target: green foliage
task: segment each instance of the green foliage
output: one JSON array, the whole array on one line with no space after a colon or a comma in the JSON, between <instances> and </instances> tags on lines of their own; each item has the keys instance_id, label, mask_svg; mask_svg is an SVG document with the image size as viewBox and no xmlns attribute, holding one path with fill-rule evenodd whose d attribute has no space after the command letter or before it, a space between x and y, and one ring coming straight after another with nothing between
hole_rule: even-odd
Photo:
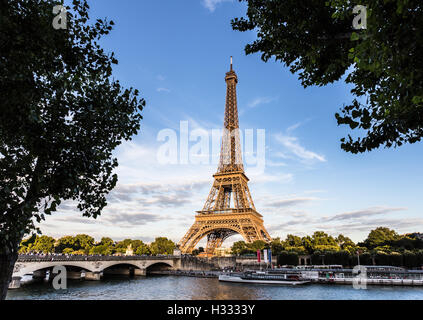
<instances>
[{"instance_id":1,"label":"green foliage","mask_svg":"<svg viewBox=\"0 0 423 320\"><path fill-rule=\"evenodd\" d=\"M136 133L140 129L141 111L146 103L136 90L123 88L118 81L112 78L112 66L118 63L113 53L105 53L98 41L110 32L114 22L100 19L93 23L89 20L88 11L89 7L86 0L73 0L68 12L67 29L55 30L52 26L52 7L58 3L52 0L11 0L2 2L0 14L0 137L0 226L0 253L7 254L15 253L23 236L35 229L34 221L39 222L56 210L61 201L70 199L78 202L78 206L84 217L97 217L106 205L106 195L116 186L117 176L113 172L118 164L112 154L116 147Z\"/></svg>"},{"instance_id":2,"label":"green foliage","mask_svg":"<svg viewBox=\"0 0 423 320\"><path fill-rule=\"evenodd\" d=\"M347 251L341 250L339 251L315 251L312 256L311 259L312 264L319 265L339 265L348 266L350 262L350 253Z\"/></svg>"},{"instance_id":3,"label":"green foliage","mask_svg":"<svg viewBox=\"0 0 423 320\"><path fill-rule=\"evenodd\" d=\"M73 254L74 252L75 251L71 248L67 248L63 249L62 253L65 254Z\"/></svg>"},{"instance_id":4,"label":"green foliage","mask_svg":"<svg viewBox=\"0 0 423 320\"><path fill-rule=\"evenodd\" d=\"M257 252L257 250L262 250L268 247L267 243L265 241L261 240L256 240L248 246L251 251Z\"/></svg>"},{"instance_id":5,"label":"green foliage","mask_svg":"<svg viewBox=\"0 0 423 320\"><path fill-rule=\"evenodd\" d=\"M272 254L277 255L281 254L283 250L283 244L281 242L280 238L277 238L273 239L270 245L270 246L272 253Z\"/></svg>"},{"instance_id":6,"label":"green foliage","mask_svg":"<svg viewBox=\"0 0 423 320\"><path fill-rule=\"evenodd\" d=\"M114 247L114 242L111 238L107 237L102 237L100 243L98 244L103 245L110 247Z\"/></svg>"},{"instance_id":7,"label":"green foliage","mask_svg":"<svg viewBox=\"0 0 423 320\"><path fill-rule=\"evenodd\" d=\"M147 255L151 254L149 246L141 241L141 244L136 248L135 253L135 254L140 255Z\"/></svg>"},{"instance_id":8,"label":"green foliage","mask_svg":"<svg viewBox=\"0 0 423 320\"><path fill-rule=\"evenodd\" d=\"M56 248L56 252L61 253L59 252L64 252L65 249L70 249L73 251L81 251L86 253L84 254L89 254L94 244L94 238L88 235L82 234L78 234L80 235L72 236L65 236L61 238L57 241Z\"/></svg>"},{"instance_id":9,"label":"green foliage","mask_svg":"<svg viewBox=\"0 0 423 320\"><path fill-rule=\"evenodd\" d=\"M56 252L61 253L59 252L63 252L67 249L71 249L72 251L77 250L76 246L75 245L75 240L73 236L65 236L57 240ZM66 251L69 252L69 251L70 250Z\"/></svg>"},{"instance_id":10,"label":"green foliage","mask_svg":"<svg viewBox=\"0 0 423 320\"><path fill-rule=\"evenodd\" d=\"M89 250L89 254L94 255L111 255L113 252L113 248L107 245L96 245Z\"/></svg>"},{"instance_id":11,"label":"green foliage","mask_svg":"<svg viewBox=\"0 0 423 320\"><path fill-rule=\"evenodd\" d=\"M280 265L297 265L298 263L298 254L296 253L284 251L281 251L277 256L277 264Z\"/></svg>"},{"instance_id":12,"label":"green foliage","mask_svg":"<svg viewBox=\"0 0 423 320\"><path fill-rule=\"evenodd\" d=\"M130 239L124 239L124 240L117 242L115 246L116 250L119 250L119 252L125 252L128 247L128 246L132 244L132 240Z\"/></svg>"},{"instance_id":13,"label":"green foliage","mask_svg":"<svg viewBox=\"0 0 423 320\"><path fill-rule=\"evenodd\" d=\"M21 242L20 253L28 253L35 252L72 254L87 255L112 255L116 253L120 253L125 254L128 247L131 246L135 254L140 255L150 255L151 253L150 246L139 240L126 239L115 243L110 237L103 237L100 242L94 243L94 238L88 235L81 234L74 236L65 236L57 240L46 236L33 236L24 240ZM176 246L172 241L165 238L157 238L156 241L151 244L155 254L173 254L173 250ZM200 248L200 251L204 251L204 248Z\"/></svg>"},{"instance_id":14,"label":"green foliage","mask_svg":"<svg viewBox=\"0 0 423 320\"><path fill-rule=\"evenodd\" d=\"M371 249L389 243L387 242L395 241L400 239L400 237L395 231L385 227L378 227L370 232L367 238L364 242L367 247Z\"/></svg>"},{"instance_id":15,"label":"green foliage","mask_svg":"<svg viewBox=\"0 0 423 320\"><path fill-rule=\"evenodd\" d=\"M250 251L247 247L247 244L243 241L236 241L238 242L234 242L231 248L232 254L237 255L242 255L248 253L250 253Z\"/></svg>"},{"instance_id":16,"label":"green foliage","mask_svg":"<svg viewBox=\"0 0 423 320\"><path fill-rule=\"evenodd\" d=\"M150 244L150 248L151 254L155 255L160 254L169 254L167 255L173 254L173 251L176 247L175 243L169 239L168 239L164 237L159 237L155 239L155 241Z\"/></svg>"},{"instance_id":17,"label":"green foliage","mask_svg":"<svg viewBox=\"0 0 423 320\"><path fill-rule=\"evenodd\" d=\"M299 237L294 235L288 234L284 243L285 246L298 247L303 245L302 239Z\"/></svg>"},{"instance_id":18,"label":"green foliage","mask_svg":"<svg viewBox=\"0 0 423 320\"><path fill-rule=\"evenodd\" d=\"M20 254L29 253L37 238L36 234L32 234L31 236L27 238L22 240L20 244L19 252Z\"/></svg>"},{"instance_id":19,"label":"green foliage","mask_svg":"<svg viewBox=\"0 0 423 320\"><path fill-rule=\"evenodd\" d=\"M339 246L335 239L331 236L322 231L317 231L312 235L312 240L313 250L324 250L325 247L326 249L327 250L336 250L340 247Z\"/></svg>"},{"instance_id":20,"label":"green foliage","mask_svg":"<svg viewBox=\"0 0 423 320\"><path fill-rule=\"evenodd\" d=\"M341 112L336 114L338 125L346 125L366 135L358 138L350 137L341 139L341 146L345 151L355 153L369 151L381 146L390 147L420 141L423 135L423 59L423 36L419 31L423 22L423 11L420 0L375 0L364 3L367 7L367 29L352 31L353 11L354 6L363 4L361 0L292 0L270 1L240 0L248 3L247 17L232 19L233 30L244 31L254 30L257 34L257 39L245 47L246 54L261 53L262 60L267 61L272 58L283 63L290 68L291 73L299 73L299 79L304 87L314 85L323 86L345 78L345 82L352 86L351 93L356 96L349 105L343 106Z\"/></svg>"},{"instance_id":21,"label":"green foliage","mask_svg":"<svg viewBox=\"0 0 423 320\"><path fill-rule=\"evenodd\" d=\"M53 253L54 251L55 239L51 237L43 235L44 236L38 237L37 237L34 244L31 249L36 252L43 253Z\"/></svg>"},{"instance_id":22,"label":"green foliage","mask_svg":"<svg viewBox=\"0 0 423 320\"><path fill-rule=\"evenodd\" d=\"M257 240L252 243L247 243L243 241L240 241L234 242L231 248L232 254L238 255L255 254L256 254L257 250L262 250L265 248L269 248L269 246L265 241L259 240Z\"/></svg>"}]
</instances>

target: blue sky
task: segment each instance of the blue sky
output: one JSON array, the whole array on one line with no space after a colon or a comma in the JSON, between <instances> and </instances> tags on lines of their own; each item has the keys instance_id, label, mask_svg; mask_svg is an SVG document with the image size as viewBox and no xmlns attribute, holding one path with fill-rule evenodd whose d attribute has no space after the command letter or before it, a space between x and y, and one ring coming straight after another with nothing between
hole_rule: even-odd
<instances>
[{"instance_id":1,"label":"blue sky","mask_svg":"<svg viewBox=\"0 0 423 320\"><path fill-rule=\"evenodd\" d=\"M253 166L246 166L246 172L250 179L250 189L257 209L264 217L265 225L272 237L294 234L302 236L321 229L332 235L344 234L356 241L364 239L372 228L385 225L402 233L423 230L421 194L423 144L406 145L398 149L382 149L359 155L348 154L341 150L339 139L349 133L348 128L337 126L334 114L351 99L348 87L342 82L323 87L303 88L296 75L292 75L284 65L270 61L264 64L258 54L245 56L244 46L256 38L253 32L242 33L231 30L230 19L245 15L246 4L228 0L158 0L154 1L112 0L91 1L91 18L111 18L116 24L111 34L101 41L106 51L114 51L119 61L113 75L125 85L139 89L147 102L140 132L131 142L123 144L115 153L120 165L117 171L119 178L118 185L109 198L109 206L98 220L82 218L71 201L61 205L58 212L41 225L42 232L56 237L85 232L96 237L109 236L115 239L134 238L150 241L158 236L166 236L178 242L194 221L195 211L202 209L212 183L212 174L216 172L216 164L162 164L157 159L157 152L163 142L157 141L157 134L164 129L172 129L179 135L180 121L188 121L189 130L202 130L208 132L222 127L225 101L225 87L224 76L229 68L229 55L234 57L234 68L238 75L238 103L241 129L264 129L266 134L266 166L263 172L256 172ZM241 238L235 236L228 239L227 245Z\"/></svg>"}]
</instances>

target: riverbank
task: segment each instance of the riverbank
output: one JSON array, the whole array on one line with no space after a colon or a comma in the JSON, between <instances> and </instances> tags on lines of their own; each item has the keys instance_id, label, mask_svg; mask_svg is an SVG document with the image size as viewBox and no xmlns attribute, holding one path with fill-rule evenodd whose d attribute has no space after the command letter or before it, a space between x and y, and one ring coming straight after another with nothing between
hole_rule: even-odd
<instances>
[{"instance_id":1,"label":"riverbank","mask_svg":"<svg viewBox=\"0 0 423 320\"><path fill-rule=\"evenodd\" d=\"M205 271L185 270L164 270L162 271L154 271L149 273L152 275L160 275L181 276L192 277L203 278L218 278L221 273L222 275L222 272L218 271Z\"/></svg>"},{"instance_id":2,"label":"riverbank","mask_svg":"<svg viewBox=\"0 0 423 320\"><path fill-rule=\"evenodd\" d=\"M286 269L275 271L270 270L270 272L275 272L291 274L297 274L305 280L310 281L310 284L324 284L328 285L333 284L350 285L357 284L361 284L381 286L414 286L423 287L423 271L410 271L406 270L402 271L397 269L387 270L374 270L369 271L369 275L363 275L358 278L357 275L353 275L353 269L340 269L336 270L324 269L318 269L305 271L294 269ZM160 271L155 271L150 274L155 275L182 276L188 277L209 278L217 278L222 274L231 274L231 272L215 271L178 270L162 270Z\"/></svg>"}]
</instances>

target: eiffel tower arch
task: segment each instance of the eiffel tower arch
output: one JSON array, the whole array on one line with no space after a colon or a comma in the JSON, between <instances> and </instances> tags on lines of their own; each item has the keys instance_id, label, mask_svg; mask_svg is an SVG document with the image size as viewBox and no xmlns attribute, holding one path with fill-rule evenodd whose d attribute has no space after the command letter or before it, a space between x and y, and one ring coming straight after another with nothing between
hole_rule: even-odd
<instances>
[{"instance_id":1,"label":"eiffel tower arch","mask_svg":"<svg viewBox=\"0 0 423 320\"><path fill-rule=\"evenodd\" d=\"M221 148L220 159L217 173L213 175L214 181L208 197L202 210L197 212L194 223L177 245L183 253L191 253L200 240L207 236L206 254L212 255L222 244L227 238L235 234L240 234L248 244L259 239L270 243L271 238L264 226L262 216L257 212L248 187L248 179L244 171L240 143L236 90L238 79L236 74L233 70L231 57L230 71L226 73L225 81L227 86L224 125Z\"/></svg>"}]
</instances>

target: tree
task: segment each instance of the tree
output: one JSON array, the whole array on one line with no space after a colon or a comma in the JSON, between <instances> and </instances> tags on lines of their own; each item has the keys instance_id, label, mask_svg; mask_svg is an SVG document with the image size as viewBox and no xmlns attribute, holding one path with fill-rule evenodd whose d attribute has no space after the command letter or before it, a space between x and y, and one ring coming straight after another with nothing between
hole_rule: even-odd
<instances>
[{"instance_id":1,"label":"tree","mask_svg":"<svg viewBox=\"0 0 423 320\"><path fill-rule=\"evenodd\" d=\"M43 236L37 238L32 248L32 250L40 253L53 253L54 251L55 239L51 237L43 235Z\"/></svg>"},{"instance_id":2,"label":"tree","mask_svg":"<svg viewBox=\"0 0 423 320\"><path fill-rule=\"evenodd\" d=\"M31 236L27 238L22 240L20 244L19 253L28 253L33 249L31 249L35 242L37 238L36 234L32 234Z\"/></svg>"},{"instance_id":3,"label":"tree","mask_svg":"<svg viewBox=\"0 0 423 320\"><path fill-rule=\"evenodd\" d=\"M138 246L135 252L138 255L149 255L151 253L148 245L142 242L142 244Z\"/></svg>"},{"instance_id":4,"label":"tree","mask_svg":"<svg viewBox=\"0 0 423 320\"><path fill-rule=\"evenodd\" d=\"M267 243L265 241L261 240L256 240L250 244L248 244L248 246L252 252L257 252L257 250L262 250L267 247Z\"/></svg>"},{"instance_id":5,"label":"tree","mask_svg":"<svg viewBox=\"0 0 423 320\"><path fill-rule=\"evenodd\" d=\"M390 241L398 240L399 236L395 231L385 227L378 227L377 229L371 230L367 238L364 242L367 247L372 249L373 248L384 245L385 244Z\"/></svg>"},{"instance_id":6,"label":"tree","mask_svg":"<svg viewBox=\"0 0 423 320\"><path fill-rule=\"evenodd\" d=\"M59 238L56 245L56 252L59 253L65 253L65 249L67 253L68 253L72 251L78 250L79 248L78 249L75 242L75 238L72 236L65 236L60 238Z\"/></svg>"},{"instance_id":7,"label":"tree","mask_svg":"<svg viewBox=\"0 0 423 320\"><path fill-rule=\"evenodd\" d=\"M90 250L94 245L94 238L88 235L84 234L78 234L80 235L76 235L75 238L76 250L81 250L85 252L85 254L88 254Z\"/></svg>"},{"instance_id":8,"label":"tree","mask_svg":"<svg viewBox=\"0 0 423 320\"><path fill-rule=\"evenodd\" d=\"M285 247L290 246L297 247L302 246L302 241L301 237L289 234L288 234L284 242L284 245Z\"/></svg>"},{"instance_id":9,"label":"tree","mask_svg":"<svg viewBox=\"0 0 423 320\"><path fill-rule=\"evenodd\" d=\"M155 239L155 241L150 244L150 248L151 254L155 255L160 254L167 254L169 255L173 253L173 251L176 247L175 243L169 239L168 239L164 237L159 237Z\"/></svg>"},{"instance_id":10,"label":"tree","mask_svg":"<svg viewBox=\"0 0 423 320\"><path fill-rule=\"evenodd\" d=\"M355 243L348 237L345 236L341 234L339 234L337 238L335 240L336 242L342 250L348 250L348 248L352 248L356 247Z\"/></svg>"},{"instance_id":11,"label":"tree","mask_svg":"<svg viewBox=\"0 0 423 320\"><path fill-rule=\"evenodd\" d=\"M283 250L283 246L279 237L278 238L274 238L271 243L270 246L272 253L272 254L277 255L281 254L281 253Z\"/></svg>"},{"instance_id":12,"label":"tree","mask_svg":"<svg viewBox=\"0 0 423 320\"><path fill-rule=\"evenodd\" d=\"M335 82L345 76L345 82L353 86L351 93L356 96L350 104L343 107L340 114L336 114L338 125L345 125L365 133L364 137L354 138L350 136L341 139L341 148L348 152L355 153L369 151L381 146L390 147L420 141L423 135L423 52L423 37L419 31L423 21L423 8L420 0L381 0L367 1L367 29L353 30L352 23L356 15L352 12L355 6L364 4L361 0L240 0L248 3L247 18L234 18L231 23L234 30L242 31L257 30L257 39L245 47L246 54L250 54L260 52L262 60L267 61L272 58L285 64L292 73L298 73L303 86L317 85L322 86Z\"/></svg>"},{"instance_id":13,"label":"tree","mask_svg":"<svg viewBox=\"0 0 423 320\"><path fill-rule=\"evenodd\" d=\"M100 245L104 245L109 247L112 248L114 247L114 242L111 238L107 237L102 237L100 243Z\"/></svg>"},{"instance_id":14,"label":"tree","mask_svg":"<svg viewBox=\"0 0 423 320\"><path fill-rule=\"evenodd\" d=\"M133 240L129 239L125 239L116 243L115 248L116 251L121 253L125 253L129 245L131 245Z\"/></svg>"},{"instance_id":15,"label":"tree","mask_svg":"<svg viewBox=\"0 0 423 320\"><path fill-rule=\"evenodd\" d=\"M90 248L89 253L89 254L94 255L110 255L113 253L113 249L110 246L102 244L100 244Z\"/></svg>"},{"instance_id":16,"label":"tree","mask_svg":"<svg viewBox=\"0 0 423 320\"><path fill-rule=\"evenodd\" d=\"M91 247L89 253L95 255L109 255L113 254L115 250L114 246L114 242L111 238L107 237L102 237L101 241L96 244L96 245Z\"/></svg>"},{"instance_id":17,"label":"tree","mask_svg":"<svg viewBox=\"0 0 423 320\"><path fill-rule=\"evenodd\" d=\"M112 66L117 63L113 53L106 54L97 41L111 31L114 22L99 18L94 24L89 22L87 0L73 0L72 11L68 10L67 28L57 30L52 27L53 16L52 9L57 3L52 0L1 0L0 26L0 140L0 299L4 299L16 259L20 242L25 235L36 229L35 222L40 222L55 210L62 200L75 200L83 216L96 218L107 204L106 195L116 186L117 176L114 171L119 162L112 155L113 150L125 140L129 140L140 129L141 111L145 103L136 90L123 88L117 80L112 79Z\"/></svg>"},{"instance_id":18,"label":"tree","mask_svg":"<svg viewBox=\"0 0 423 320\"><path fill-rule=\"evenodd\" d=\"M334 238L331 236L322 231L316 231L312 236L313 251L314 250L322 250L325 246L328 247L332 247L335 249L328 249L331 250L335 250L339 249L339 247Z\"/></svg>"},{"instance_id":19,"label":"tree","mask_svg":"<svg viewBox=\"0 0 423 320\"><path fill-rule=\"evenodd\" d=\"M247 243L246 245L245 241L237 241L235 242L234 242L231 248L231 250L232 254L237 255L241 255L249 252L248 248L247 247Z\"/></svg>"},{"instance_id":20,"label":"tree","mask_svg":"<svg viewBox=\"0 0 423 320\"><path fill-rule=\"evenodd\" d=\"M78 234L80 235L72 236L65 236L59 239L56 244L56 250L54 250L58 253L63 253L65 249L72 249L72 251L82 251L86 253L84 254L88 254L93 247L94 245L94 238L88 235L84 234ZM66 251L69 252L69 250Z\"/></svg>"}]
</instances>

